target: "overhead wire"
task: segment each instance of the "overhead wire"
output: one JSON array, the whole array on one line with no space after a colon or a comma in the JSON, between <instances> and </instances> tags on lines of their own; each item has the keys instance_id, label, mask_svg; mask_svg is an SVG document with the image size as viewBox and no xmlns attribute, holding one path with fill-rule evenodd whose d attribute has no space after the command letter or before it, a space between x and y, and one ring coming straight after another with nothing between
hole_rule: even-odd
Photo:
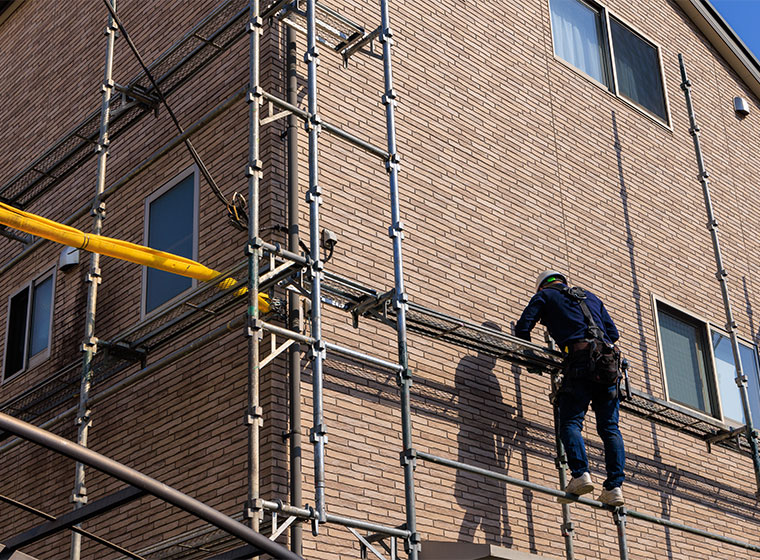
<instances>
[{"instance_id":1,"label":"overhead wire","mask_svg":"<svg viewBox=\"0 0 760 560\"><path fill-rule=\"evenodd\" d=\"M216 196L226 206L227 214L233 224L240 229L244 229L248 223L247 205L244 197L237 192L233 193L232 203L226 198L188 137L184 142L199 169ZM129 35L123 23L114 9L107 0L102 0L107 8L123 37L132 51L146 76L151 83L161 104L163 104L180 134L184 134L184 130L157 83Z\"/></svg>"}]
</instances>

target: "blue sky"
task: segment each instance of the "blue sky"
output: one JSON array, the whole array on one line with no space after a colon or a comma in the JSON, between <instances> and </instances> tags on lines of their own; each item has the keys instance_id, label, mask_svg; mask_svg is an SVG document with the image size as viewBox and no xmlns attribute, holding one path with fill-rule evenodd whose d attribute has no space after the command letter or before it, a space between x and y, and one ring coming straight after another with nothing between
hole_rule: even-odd
<instances>
[{"instance_id":1,"label":"blue sky","mask_svg":"<svg viewBox=\"0 0 760 560\"><path fill-rule=\"evenodd\" d=\"M711 4L714 6L742 40L752 51L756 58L760 59L760 0L710 0Z\"/></svg>"}]
</instances>

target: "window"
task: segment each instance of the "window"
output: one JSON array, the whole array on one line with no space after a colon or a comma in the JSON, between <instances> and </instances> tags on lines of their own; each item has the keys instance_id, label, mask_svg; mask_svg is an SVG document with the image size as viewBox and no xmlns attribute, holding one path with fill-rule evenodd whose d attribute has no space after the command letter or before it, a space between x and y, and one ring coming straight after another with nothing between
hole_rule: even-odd
<instances>
[{"instance_id":1,"label":"window","mask_svg":"<svg viewBox=\"0 0 760 560\"><path fill-rule=\"evenodd\" d=\"M196 170L193 168L157 191L145 201L145 243L152 248L193 259L197 259L197 214L198 182ZM150 268L144 268L143 281L142 314L149 314L169 302L194 285L194 280L186 277Z\"/></svg>"},{"instance_id":2,"label":"window","mask_svg":"<svg viewBox=\"0 0 760 560\"><path fill-rule=\"evenodd\" d=\"M732 346L730 338L721 332L712 330L712 343L715 360L717 378L723 415L726 420L741 425L745 423L742 403L739 390L734 381L736 372ZM748 379L748 392L752 417L754 422L760 421L760 386L758 376L758 364L756 347L740 340L739 344L740 356L743 373Z\"/></svg>"},{"instance_id":3,"label":"window","mask_svg":"<svg viewBox=\"0 0 760 560\"><path fill-rule=\"evenodd\" d=\"M663 77L661 72L660 53L658 47L609 14L607 10L593 3L582 0L550 0L552 31L555 54L606 87L610 91L623 98L661 120L667 122L668 116Z\"/></svg>"},{"instance_id":4,"label":"window","mask_svg":"<svg viewBox=\"0 0 760 560\"><path fill-rule=\"evenodd\" d=\"M4 380L18 374L49 357L52 322L53 299L55 279L54 272L50 271L31 282L9 297L3 375Z\"/></svg>"},{"instance_id":5,"label":"window","mask_svg":"<svg viewBox=\"0 0 760 560\"><path fill-rule=\"evenodd\" d=\"M719 417L719 412L716 405L715 392L706 337L705 325L673 309L658 303L658 319L660 334L660 340L667 392L669 400L701 411L711 416Z\"/></svg>"},{"instance_id":6,"label":"window","mask_svg":"<svg viewBox=\"0 0 760 560\"><path fill-rule=\"evenodd\" d=\"M744 424L744 416L740 393L734 381L736 372L731 342L728 334L703 321L656 300L657 322L659 330L661 353L667 394L670 401L685 405L736 426ZM760 420L760 369L756 345L740 339L739 344L742 369L748 380L748 397L753 420Z\"/></svg>"}]
</instances>

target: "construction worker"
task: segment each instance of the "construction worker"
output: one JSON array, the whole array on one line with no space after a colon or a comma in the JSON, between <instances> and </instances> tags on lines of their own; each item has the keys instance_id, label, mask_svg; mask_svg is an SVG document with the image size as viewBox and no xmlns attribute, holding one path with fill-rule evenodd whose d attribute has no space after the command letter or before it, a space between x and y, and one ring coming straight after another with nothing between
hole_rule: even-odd
<instances>
[{"instance_id":1,"label":"construction worker","mask_svg":"<svg viewBox=\"0 0 760 560\"><path fill-rule=\"evenodd\" d=\"M603 442L607 477L598 500L607 505L618 507L624 504L622 489L625 459L623 440L618 427L619 400L618 381L618 366L613 363L615 358L619 364L619 352L614 344L619 338L618 331L600 299L591 292L577 288L569 288L566 274L552 270L547 270L538 275L535 293L514 328L517 337L530 341L530 333L537 322L541 322L558 345L566 353L563 381L555 402L559 408L559 431L567 456L572 478L564 490L569 494L582 495L593 491L594 487L589 471L588 462L582 431L584 418L590 403L595 413L597 431ZM558 498L561 503L569 502L569 498Z\"/></svg>"}]
</instances>

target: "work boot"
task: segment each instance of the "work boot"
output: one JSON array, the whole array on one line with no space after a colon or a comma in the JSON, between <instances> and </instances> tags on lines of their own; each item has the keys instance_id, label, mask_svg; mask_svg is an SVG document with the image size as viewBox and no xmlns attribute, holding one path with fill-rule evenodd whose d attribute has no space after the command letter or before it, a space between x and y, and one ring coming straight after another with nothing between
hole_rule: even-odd
<instances>
[{"instance_id":1,"label":"work boot","mask_svg":"<svg viewBox=\"0 0 760 560\"><path fill-rule=\"evenodd\" d=\"M584 472L581 476L572 478L572 480L566 485L565 492L576 495L583 495L592 492L594 488L589 472ZM560 503L569 503L573 501L572 499L565 497L558 497L557 500Z\"/></svg>"},{"instance_id":2,"label":"work boot","mask_svg":"<svg viewBox=\"0 0 760 560\"><path fill-rule=\"evenodd\" d=\"M616 487L608 490L604 487L597 500L606 505L614 507L618 507L623 506L625 503L621 487Z\"/></svg>"}]
</instances>

